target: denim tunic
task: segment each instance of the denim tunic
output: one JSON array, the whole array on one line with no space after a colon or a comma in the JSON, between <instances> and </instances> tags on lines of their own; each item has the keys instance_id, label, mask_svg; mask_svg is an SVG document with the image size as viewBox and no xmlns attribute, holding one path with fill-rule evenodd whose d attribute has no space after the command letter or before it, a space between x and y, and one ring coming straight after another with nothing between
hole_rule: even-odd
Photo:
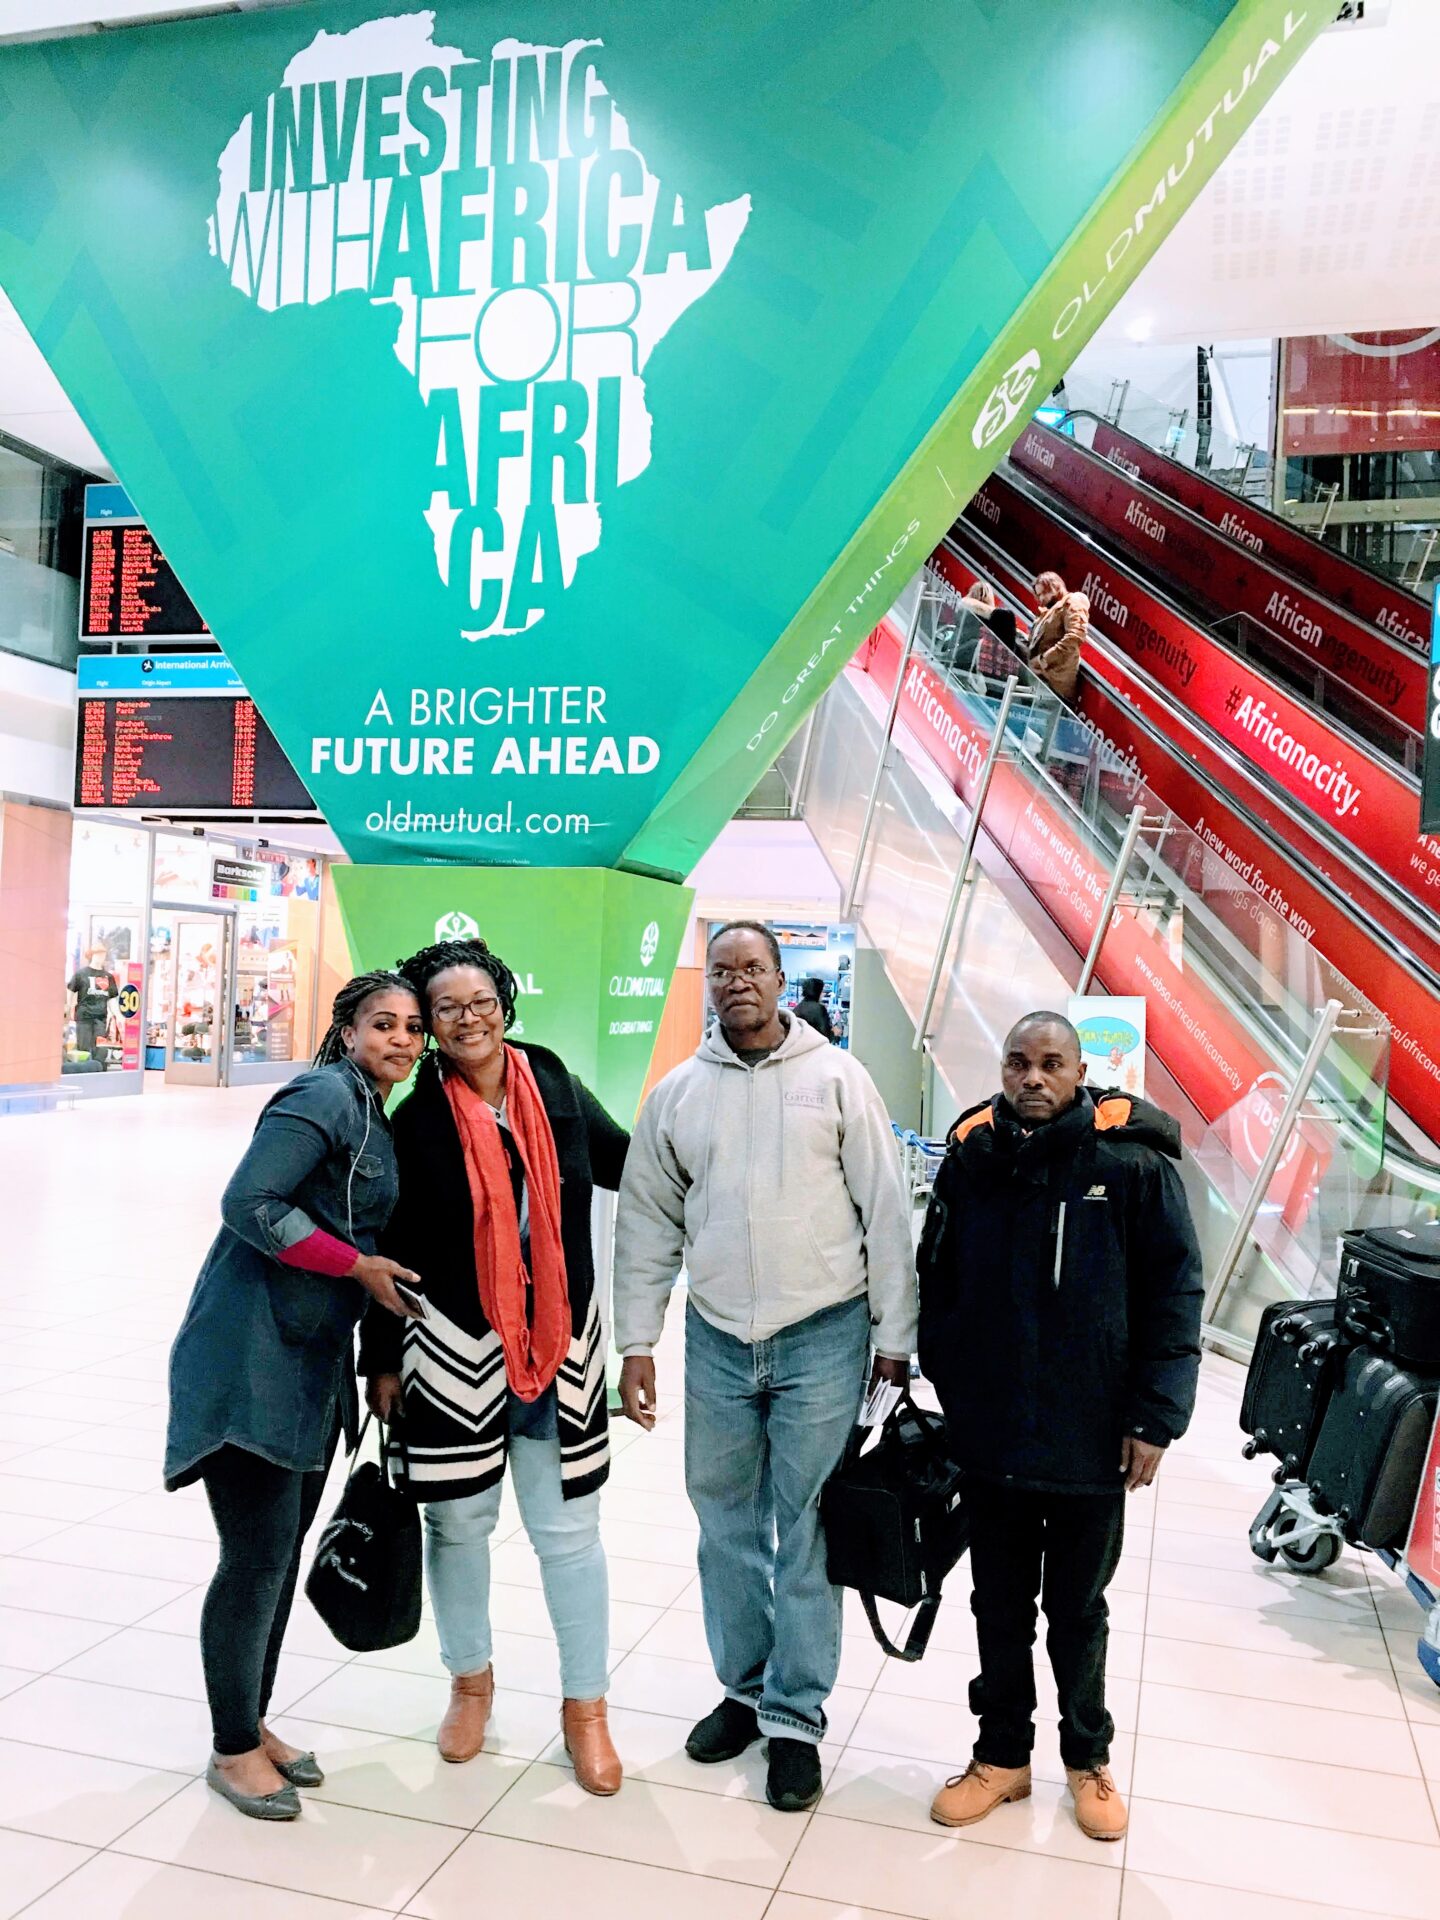
<instances>
[{"instance_id":1,"label":"denim tunic","mask_svg":"<svg viewBox=\"0 0 1440 1920\"><path fill-rule=\"evenodd\" d=\"M392 1136L377 1088L353 1063L342 1061L308 1071L284 1087L263 1110L254 1135L221 1200L222 1226L200 1272L170 1357L170 1407L164 1482L172 1490L194 1481L209 1454L230 1443L291 1470L311 1471L325 1466L338 1419L353 1434L356 1404L352 1351L353 1332L368 1297L358 1282L283 1265L277 1257L318 1228L365 1253L373 1253L398 1197L398 1181Z\"/></svg>"}]
</instances>

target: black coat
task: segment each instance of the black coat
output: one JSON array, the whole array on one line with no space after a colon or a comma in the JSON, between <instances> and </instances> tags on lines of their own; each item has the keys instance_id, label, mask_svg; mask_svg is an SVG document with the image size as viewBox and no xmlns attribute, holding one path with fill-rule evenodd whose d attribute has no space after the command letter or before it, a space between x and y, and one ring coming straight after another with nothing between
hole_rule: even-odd
<instances>
[{"instance_id":1,"label":"black coat","mask_svg":"<svg viewBox=\"0 0 1440 1920\"><path fill-rule=\"evenodd\" d=\"M961 1117L936 1180L919 1252L919 1364L938 1392L959 1462L979 1476L1052 1491L1112 1491L1118 1487L1122 1436L1132 1434L1163 1446L1185 1433L1196 1398L1203 1285L1200 1253L1176 1162L1181 1151L1176 1123L1146 1102L1082 1091L1070 1111L1028 1135L1001 1097Z\"/></svg>"},{"instance_id":2,"label":"black coat","mask_svg":"<svg viewBox=\"0 0 1440 1920\"><path fill-rule=\"evenodd\" d=\"M463 1151L437 1061L427 1060L392 1122L401 1193L380 1250L418 1274L430 1318L407 1322L375 1306L361 1325L360 1371L367 1375L399 1371L405 1380L404 1434L413 1489L421 1500L451 1499L482 1491L503 1473L506 1443L504 1374L498 1338L489 1327L481 1307L474 1252L474 1216ZM552 1051L534 1045L524 1046L555 1141L561 1187L561 1231L572 1320L572 1347L557 1382L563 1485L568 1498L595 1490L608 1472L607 1410L604 1391L604 1350L594 1306L591 1206L593 1186L617 1189L630 1137Z\"/></svg>"}]
</instances>

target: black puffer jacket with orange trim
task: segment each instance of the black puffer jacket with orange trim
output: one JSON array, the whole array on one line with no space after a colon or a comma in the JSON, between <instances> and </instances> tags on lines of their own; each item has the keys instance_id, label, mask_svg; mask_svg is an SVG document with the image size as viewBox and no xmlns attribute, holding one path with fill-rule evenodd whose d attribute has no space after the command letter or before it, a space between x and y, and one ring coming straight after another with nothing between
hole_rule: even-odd
<instances>
[{"instance_id":1,"label":"black puffer jacket with orange trim","mask_svg":"<svg viewBox=\"0 0 1440 1920\"><path fill-rule=\"evenodd\" d=\"M1177 1123L1147 1102L1081 1089L1074 1106L1044 1126L1027 1132L1002 1096L961 1115L936 1181L919 1251L919 1363L940 1397L959 1462L978 1476L1036 1489L1081 1492L1116 1490L1123 1434L1165 1445L1183 1435L1194 1408L1204 1285L1198 1246L1177 1164L1182 1151Z\"/></svg>"}]
</instances>

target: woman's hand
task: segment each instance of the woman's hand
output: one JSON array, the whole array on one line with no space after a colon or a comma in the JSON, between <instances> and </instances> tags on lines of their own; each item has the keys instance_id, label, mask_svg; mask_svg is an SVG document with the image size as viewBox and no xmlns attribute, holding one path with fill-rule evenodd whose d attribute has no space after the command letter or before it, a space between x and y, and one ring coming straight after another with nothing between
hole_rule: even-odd
<instances>
[{"instance_id":1,"label":"woman's hand","mask_svg":"<svg viewBox=\"0 0 1440 1920\"><path fill-rule=\"evenodd\" d=\"M400 1416L403 1410L403 1390L401 1377L398 1373L388 1372L372 1376L367 1380L366 1395L367 1405L372 1415L384 1422L388 1423Z\"/></svg>"},{"instance_id":2,"label":"woman's hand","mask_svg":"<svg viewBox=\"0 0 1440 1920\"><path fill-rule=\"evenodd\" d=\"M412 1288L419 1288L420 1276L384 1256L359 1254L348 1276L357 1280L379 1305L402 1318L424 1317L404 1302L396 1291L395 1283L397 1279Z\"/></svg>"}]
</instances>

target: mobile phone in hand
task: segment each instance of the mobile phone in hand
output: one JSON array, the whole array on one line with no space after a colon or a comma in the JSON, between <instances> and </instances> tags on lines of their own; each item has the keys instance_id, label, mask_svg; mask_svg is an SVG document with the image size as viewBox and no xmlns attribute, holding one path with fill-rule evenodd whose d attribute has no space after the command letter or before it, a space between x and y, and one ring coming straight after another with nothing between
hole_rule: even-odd
<instances>
[{"instance_id":1,"label":"mobile phone in hand","mask_svg":"<svg viewBox=\"0 0 1440 1920\"><path fill-rule=\"evenodd\" d=\"M428 1318L428 1312L422 1295L396 1279L394 1283L397 1294L405 1306L418 1318L423 1320Z\"/></svg>"}]
</instances>

